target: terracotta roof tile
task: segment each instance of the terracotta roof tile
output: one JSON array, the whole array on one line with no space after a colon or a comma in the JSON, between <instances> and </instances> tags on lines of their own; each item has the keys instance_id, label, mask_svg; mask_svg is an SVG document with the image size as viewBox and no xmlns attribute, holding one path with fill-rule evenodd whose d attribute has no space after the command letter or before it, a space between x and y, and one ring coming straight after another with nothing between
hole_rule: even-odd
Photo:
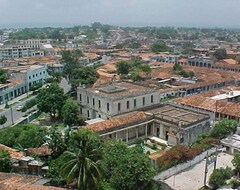
<instances>
[{"instance_id":1,"label":"terracotta roof tile","mask_svg":"<svg viewBox=\"0 0 240 190\"><path fill-rule=\"evenodd\" d=\"M129 114L117 117L101 122L93 124L87 125L86 128L93 130L95 132L101 132L109 129L116 128L120 126L136 122L143 119L147 118L147 115L143 112L134 112Z\"/></svg>"},{"instance_id":2,"label":"terracotta roof tile","mask_svg":"<svg viewBox=\"0 0 240 190\"><path fill-rule=\"evenodd\" d=\"M12 148L6 146L2 144L0 144L0 148L1 150L5 150L8 151L12 159L13 158L19 159L24 156L24 153L22 152L20 152Z\"/></svg>"}]
</instances>

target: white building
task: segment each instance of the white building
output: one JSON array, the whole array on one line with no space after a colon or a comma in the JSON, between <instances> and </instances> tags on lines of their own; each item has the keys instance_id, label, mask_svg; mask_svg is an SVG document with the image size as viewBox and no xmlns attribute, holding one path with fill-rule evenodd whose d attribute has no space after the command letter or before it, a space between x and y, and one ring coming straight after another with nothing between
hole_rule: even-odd
<instances>
[{"instance_id":1,"label":"white building","mask_svg":"<svg viewBox=\"0 0 240 190\"><path fill-rule=\"evenodd\" d=\"M99 118L107 119L117 115L120 115L125 113L130 112L146 107L160 103L160 93L159 89L141 86L133 83L125 82L115 82L111 84L97 88L85 88L84 86L78 87L77 92L77 96L80 107L80 113L90 119Z\"/></svg>"}]
</instances>

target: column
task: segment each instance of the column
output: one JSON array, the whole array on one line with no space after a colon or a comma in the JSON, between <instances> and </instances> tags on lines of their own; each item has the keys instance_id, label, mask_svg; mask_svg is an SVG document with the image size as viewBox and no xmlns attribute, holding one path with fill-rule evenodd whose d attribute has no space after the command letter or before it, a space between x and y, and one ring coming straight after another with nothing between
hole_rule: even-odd
<instances>
[{"instance_id":1,"label":"column","mask_svg":"<svg viewBox=\"0 0 240 190\"><path fill-rule=\"evenodd\" d=\"M145 136L147 137L148 136L147 133L147 129L148 125L146 123L145 128Z\"/></svg>"},{"instance_id":2,"label":"column","mask_svg":"<svg viewBox=\"0 0 240 190\"><path fill-rule=\"evenodd\" d=\"M135 127L136 136L136 140L137 139L139 135L138 132L138 127Z\"/></svg>"},{"instance_id":3,"label":"column","mask_svg":"<svg viewBox=\"0 0 240 190\"><path fill-rule=\"evenodd\" d=\"M126 138L126 143L128 143L128 139L129 141L128 136L128 128L125 132Z\"/></svg>"},{"instance_id":4,"label":"column","mask_svg":"<svg viewBox=\"0 0 240 190\"><path fill-rule=\"evenodd\" d=\"M118 132L116 132L115 137L117 141L118 139Z\"/></svg>"}]
</instances>

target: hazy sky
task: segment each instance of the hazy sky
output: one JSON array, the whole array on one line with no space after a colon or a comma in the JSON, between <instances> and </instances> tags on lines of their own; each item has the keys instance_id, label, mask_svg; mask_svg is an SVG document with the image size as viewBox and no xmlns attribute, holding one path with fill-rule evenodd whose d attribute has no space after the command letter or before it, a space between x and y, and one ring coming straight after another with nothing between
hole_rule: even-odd
<instances>
[{"instance_id":1,"label":"hazy sky","mask_svg":"<svg viewBox=\"0 0 240 190\"><path fill-rule=\"evenodd\" d=\"M98 21L106 24L125 25L135 25L178 26L202 26L213 27L217 26L240 27L240 0L0 0L0 25L24 23L58 23L81 24L89 24Z\"/></svg>"}]
</instances>

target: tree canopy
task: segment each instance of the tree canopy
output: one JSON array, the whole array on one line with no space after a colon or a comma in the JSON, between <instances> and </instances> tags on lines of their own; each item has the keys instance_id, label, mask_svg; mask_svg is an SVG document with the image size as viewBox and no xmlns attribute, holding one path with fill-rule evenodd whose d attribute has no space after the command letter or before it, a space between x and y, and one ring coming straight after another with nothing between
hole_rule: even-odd
<instances>
[{"instance_id":1,"label":"tree canopy","mask_svg":"<svg viewBox=\"0 0 240 190\"><path fill-rule=\"evenodd\" d=\"M215 169L211 175L210 174L209 182L210 186L214 189L217 189L225 184L226 184L226 180L230 178L231 178L231 168L227 167L226 169L222 168Z\"/></svg>"},{"instance_id":2,"label":"tree canopy","mask_svg":"<svg viewBox=\"0 0 240 190\"><path fill-rule=\"evenodd\" d=\"M117 64L116 65L118 74L122 75L122 77L126 77L132 79L134 81L138 81L142 79L141 74L141 73L145 73L148 77L151 73L151 69L149 65L145 64L138 60L136 60L132 62L124 62L126 61L117 62ZM128 75L130 76L127 76Z\"/></svg>"},{"instance_id":3,"label":"tree canopy","mask_svg":"<svg viewBox=\"0 0 240 190\"><path fill-rule=\"evenodd\" d=\"M65 65L64 66L64 74L70 78L71 78L71 76L74 70L79 67L79 59L84 56L81 50L76 50L72 51L68 50L64 50L63 52L62 50L62 61L63 61Z\"/></svg>"},{"instance_id":4,"label":"tree canopy","mask_svg":"<svg viewBox=\"0 0 240 190\"><path fill-rule=\"evenodd\" d=\"M6 71L1 68L0 69L0 83L6 83L6 82L8 78Z\"/></svg>"},{"instance_id":5,"label":"tree canopy","mask_svg":"<svg viewBox=\"0 0 240 190\"><path fill-rule=\"evenodd\" d=\"M230 120L224 119L222 120L215 124L215 125L212 130L211 129L210 136L211 136L215 138L221 139L232 133L235 133L237 129L238 123L234 120Z\"/></svg>"},{"instance_id":6,"label":"tree canopy","mask_svg":"<svg viewBox=\"0 0 240 190\"><path fill-rule=\"evenodd\" d=\"M0 118L0 125L4 125L7 121L7 117L5 115L1 115Z\"/></svg>"},{"instance_id":7,"label":"tree canopy","mask_svg":"<svg viewBox=\"0 0 240 190\"><path fill-rule=\"evenodd\" d=\"M163 42L155 42L157 43L153 43L151 46L151 51L155 53L164 52L173 51Z\"/></svg>"},{"instance_id":8,"label":"tree canopy","mask_svg":"<svg viewBox=\"0 0 240 190\"><path fill-rule=\"evenodd\" d=\"M239 173L240 171L240 153L236 153L235 155L234 153L234 159L233 157L232 163L235 168Z\"/></svg>"},{"instance_id":9,"label":"tree canopy","mask_svg":"<svg viewBox=\"0 0 240 190\"><path fill-rule=\"evenodd\" d=\"M227 54L226 49L218 49L213 53L215 54L213 54L215 58L221 60L222 59L226 59L227 58Z\"/></svg>"},{"instance_id":10,"label":"tree canopy","mask_svg":"<svg viewBox=\"0 0 240 190\"><path fill-rule=\"evenodd\" d=\"M13 127L7 127L3 129L0 130L0 143L10 147L16 147L20 146L24 148L33 148L41 146L45 141L45 136L47 133L46 129L37 125L29 124L24 124L22 125L17 125Z\"/></svg>"},{"instance_id":11,"label":"tree canopy","mask_svg":"<svg viewBox=\"0 0 240 190\"><path fill-rule=\"evenodd\" d=\"M71 99L67 99L62 109L62 118L65 125L69 125L70 126L80 124L80 119L79 114L80 116L79 109L79 108L77 104Z\"/></svg>"},{"instance_id":12,"label":"tree canopy","mask_svg":"<svg viewBox=\"0 0 240 190\"><path fill-rule=\"evenodd\" d=\"M0 172L10 172L12 163L11 164L10 156L9 152L5 150L0 150Z\"/></svg>"},{"instance_id":13,"label":"tree canopy","mask_svg":"<svg viewBox=\"0 0 240 190\"><path fill-rule=\"evenodd\" d=\"M80 85L78 84L90 85L94 84L99 77L99 75L93 67L80 67L75 69L74 69L71 76L70 82L73 88L75 89Z\"/></svg>"},{"instance_id":14,"label":"tree canopy","mask_svg":"<svg viewBox=\"0 0 240 190\"><path fill-rule=\"evenodd\" d=\"M61 111L66 99L66 97L64 94L63 89L61 89L58 85L54 84L50 84L48 87L41 89L41 90L37 96L37 105L40 111L47 113L50 113L51 118L55 118L57 113L58 113L58 116L61 117Z\"/></svg>"}]
</instances>

